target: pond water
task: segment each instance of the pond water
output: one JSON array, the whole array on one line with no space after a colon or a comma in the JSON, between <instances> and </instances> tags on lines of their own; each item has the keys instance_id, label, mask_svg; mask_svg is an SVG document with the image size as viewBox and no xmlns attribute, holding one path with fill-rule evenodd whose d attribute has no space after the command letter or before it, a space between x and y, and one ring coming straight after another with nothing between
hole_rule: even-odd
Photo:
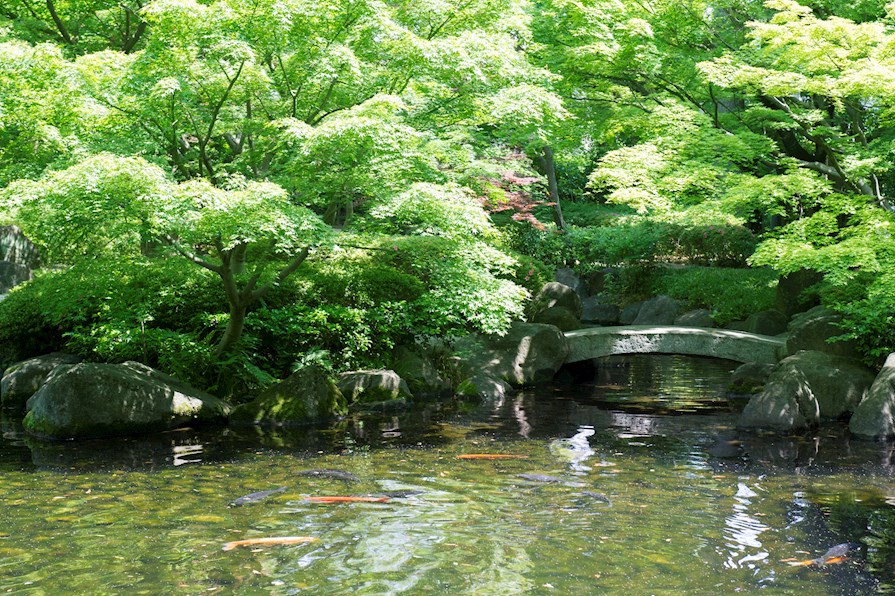
<instances>
[{"instance_id":1,"label":"pond water","mask_svg":"<svg viewBox=\"0 0 895 596\"><path fill-rule=\"evenodd\" d=\"M227 429L189 430L135 439L56 444L32 441L12 422L4 421L0 461L0 592L36 594L78 593L189 594L209 593L330 594L726 594L766 588L773 594L867 594L895 591L895 458L891 444L850 441L844 428L832 427L806 437L740 435L732 428L736 408L722 392L734 362L673 356L642 356L603 361L596 375L566 375L566 384L481 405L438 403L409 414L355 416L326 428L280 433ZM839 564L794 566L788 562L819 558L829 547L851 542L846 559ZM230 541L291 536L314 536L315 542L223 548ZM388 502L319 503L307 499L314 496L383 496ZM245 505L230 505L238 496L286 487ZM469 453L523 456L510 459L460 459ZM340 478L300 474L311 469L340 470Z\"/></svg>"}]
</instances>

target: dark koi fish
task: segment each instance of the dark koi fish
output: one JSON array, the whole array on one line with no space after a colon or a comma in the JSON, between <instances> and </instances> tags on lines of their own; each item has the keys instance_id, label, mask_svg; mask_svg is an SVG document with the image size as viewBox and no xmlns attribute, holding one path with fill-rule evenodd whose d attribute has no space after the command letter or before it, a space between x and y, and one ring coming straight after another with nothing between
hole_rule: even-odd
<instances>
[{"instance_id":1,"label":"dark koi fish","mask_svg":"<svg viewBox=\"0 0 895 596\"><path fill-rule=\"evenodd\" d=\"M240 506L251 503L254 503L264 499L274 494L285 491L288 488L284 486L278 488L269 490L252 493L238 498L230 502L229 506Z\"/></svg>"},{"instance_id":2,"label":"dark koi fish","mask_svg":"<svg viewBox=\"0 0 895 596\"><path fill-rule=\"evenodd\" d=\"M813 559L797 561L795 560L785 560L790 566L822 566L841 563L847 559L847 555L851 548L850 543L842 543L832 547L820 557Z\"/></svg>"},{"instance_id":3,"label":"dark koi fish","mask_svg":"<svg viewBox=\"0 0 895 596\"><path fill-rule=\"evenodd\" d=\"M276 537L256 538L240 540L228 542L223 546L222 550L227 551L243 546L259 546L296 544L314 542L319 539L315 537L303 536L291 536L289 537Z\"/></svg>"},{"instance_id":4,"label":"dark koi fish","mask_svg":"<svg viewBox=\"0 0 895 596\"><path fill-rule=\"evenodd\" d=\"M392 500L388 497L356 496L313 496L304 498L307 501L322 503L352 503L356 502L379 503L385 503Z\"/></svg>"},{"instance_id":5,"label":"dark koi fish","mask_svg":"<svg viewBox=\"0 0 895 596\"><path fill-rule=\"evenodd\" d=\"M346 471L335 469L310 469L296 472L296 475L318 478L323 478L340 480L348 482L358 482L359 478L355 475Z\"/></svg>"}]
</instances>

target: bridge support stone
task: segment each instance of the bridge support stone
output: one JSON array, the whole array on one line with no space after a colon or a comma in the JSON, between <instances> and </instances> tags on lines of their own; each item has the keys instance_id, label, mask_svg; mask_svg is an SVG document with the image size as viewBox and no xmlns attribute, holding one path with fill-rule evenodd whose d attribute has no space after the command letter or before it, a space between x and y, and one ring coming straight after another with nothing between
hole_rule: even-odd
<instances>
[{"instance_id":1,"label":"bridge support stone","mask_svg":"<svg viewBox=\"0 0 895 596\"><path fill-rule=\"evenodd\" d=\"M620 354L649 353L683 354L721 358L741 362L777 363L785 346L785 337L774 337L733 330L676 326L620 326L616 327L594 327L565 332L570 351L567 363Z\"/></svg>"}]
</instances>

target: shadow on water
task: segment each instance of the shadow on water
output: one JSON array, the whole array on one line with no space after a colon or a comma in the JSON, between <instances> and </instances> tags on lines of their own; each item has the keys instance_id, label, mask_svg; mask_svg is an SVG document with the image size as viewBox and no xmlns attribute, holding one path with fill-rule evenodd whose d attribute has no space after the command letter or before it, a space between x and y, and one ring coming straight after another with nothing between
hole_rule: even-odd
<instances>
[{"instance_id":1,"label":"shadow on water","mask_svg":"<svg viewBox=\"0 0 895 596\"><path fill-rule=\"evenodd\" d=\"M8 518L0 533L0 588L16 590L31 583L50 593L68 573L75 588L117 588L150 591L177 584L185 592L225 589L292 592L382 594L427 591L462 593L594 592L727 593L765 587L780 593L865 594L895 590L895 449L892 444L852 441L845 427L837 424L800 437L739 433L734 427L738 407L723 392L734 362L674 356L636 356L603 360L563 371L554 387L530 390L478 405L440 401L400 414L354 415L326 427L301 429L207 428L104 441L50 443L27 438L16 420L1 419L0 478L4 478ZM238 551L222 559L219 544L236 537L310 535L321 537L320 544ZM362 495L396 495L391 503L325 506L306 503L308 495L347 493ZM840 542L855 545L839 565L790 567L785 559L813 559ZM522 456L508 461L461 461L458 454L492 453ZM358 482L299 474L313 468L337 469ZM238 496L269 492L269 496L241 507L228 507ZM157 553L158 536L165 538L167 553Z\"/></svg>"}]
</instances>

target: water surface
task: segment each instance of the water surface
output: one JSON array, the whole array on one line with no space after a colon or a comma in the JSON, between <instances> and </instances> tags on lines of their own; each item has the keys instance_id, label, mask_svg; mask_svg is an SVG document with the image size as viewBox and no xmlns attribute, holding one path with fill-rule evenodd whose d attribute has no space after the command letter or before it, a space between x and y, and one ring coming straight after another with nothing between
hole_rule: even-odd
<instances>
[{"instance_id":1,"label":"water surface","mask_svg":"<svg viewBox=\"0 0 895 596\"><path fill-rule=\"evenodd\" d=\"M767 587L774 594L865 594L895 591L895 489L892 445L848 440L846 429L838 425L804 437L741 435L732 428L736 407L722 392L734 362L672 356L640 356L604 361L596 375L565 374L556 388L520 393L503 401L477 405L438 402L409 414L356 416L325 428L277 433L227 429L188 430L141 438L57 444L36 442L24 436L14 422L6 421L0 455L0 592L35 594L88 593L196 594L200 593L437 594L737 593ZM786 559L811 559L843 541L855 544L847 560L839 565L792 567ZM314 543L221 550L229 541L276 536L314 536ZM399 493L387 503L322 504L305 500L312 496L377 496ZM237 497L282 487L287 489L243 506L230 506ZM308 469L335 469L353 474L358 480L298 474ZM506 460L463 460L458 455L480 453L525 456Z\"/></svg>"}]
</instances>

